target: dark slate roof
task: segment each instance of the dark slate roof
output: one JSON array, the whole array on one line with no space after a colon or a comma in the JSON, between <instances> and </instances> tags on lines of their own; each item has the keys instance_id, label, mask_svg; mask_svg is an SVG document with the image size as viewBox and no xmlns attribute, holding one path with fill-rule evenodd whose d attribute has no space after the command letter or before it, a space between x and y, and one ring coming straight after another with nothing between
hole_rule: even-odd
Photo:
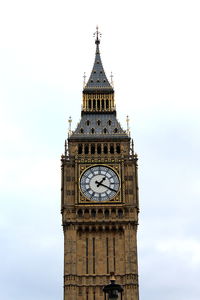
<instances>
[{"instance_id":1,"label":"dark slate roof","mask_svg":"<svg viewBox=\"0 0 200 300\"><path fill-rule=\"evenodd\" d=\"M125 139L129 139L129 137L127 133L122 128L116 117L116 115L112 113L101 114L101 113L98 114L84 113L81 118L80 122L78 124L76 129L72 133L70 137L69 136L69 140L78 140L76 139L85 140L83 139L92 140L107 139L111 140L118 139L116 140ZM106 133L105 131L106 128Z\"/></svg>"},{"instance_id":2,"label":"dark slate roof","mask_svg":"<svg viewBox=\"0 0 200 300\"><path fill-rule=\"evenodd\" d=\"M99 47L100 41L98 40L96 40L96 50L95 59L92 71L88 81L85 87L84 88L83 92L91 92L95 90L102 91L112 92L114 91L106 76L102 63L100 55Z\"/></svg>"}]
</instances>

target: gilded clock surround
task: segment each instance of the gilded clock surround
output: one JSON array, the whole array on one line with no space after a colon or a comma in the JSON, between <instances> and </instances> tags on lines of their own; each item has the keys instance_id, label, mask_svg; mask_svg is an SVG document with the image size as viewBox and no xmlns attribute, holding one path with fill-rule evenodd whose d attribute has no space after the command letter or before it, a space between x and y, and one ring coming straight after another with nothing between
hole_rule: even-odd
<instances>
[{"instance_id":1,"label":"gilded clock surround","mask_svg":"<svg viewBox=\"0 0 200 300\"><path fill-rule=\"evenodd\" d=\"M74 131L70 129L69 136L65 144L65 152L61 159L62 164L61 197L61 204L62 222L64 234L64 300L104 300L102 288L109 283L110 272L114 272L117 282L124 287L123 300L139 300L137 250L137 232L139 205L137 167L137 156L134 150L134 146L128 131L123 130L116 117L116 109L114 99L114 90L107 78L102 65L99 48L100 43L98 29L96 35L96 51L93 69L87 83L84 87L81 119ZM100 202L88 200L80 191L80 176L89 168L100 165L111 168L118 174L120 181L119 191L112 200Z\"/></svg>"},{"instance_id":2,"label":"gilded clock surround","mask_svg":"<svg viewBox=\"0 0 200 300\"><path fill-rule=\"evenodd\" d=\"M121 183L121 172L120 165L106 164L94 164L90 165L86 164L84 165L80 164L79 167L79 183L78 187L79 199L79 203L91 204L101 204L103 205L107 203L114 202L122 202ZM118 176L119 180L119 189L116 195L110 199L106 201L99 202L99 203L97 201L93 201L84 196L80 188L80 182L82 174L87 170L94 166L103 166L108 167L114 171Z\"/></svg>"}]
</instances>

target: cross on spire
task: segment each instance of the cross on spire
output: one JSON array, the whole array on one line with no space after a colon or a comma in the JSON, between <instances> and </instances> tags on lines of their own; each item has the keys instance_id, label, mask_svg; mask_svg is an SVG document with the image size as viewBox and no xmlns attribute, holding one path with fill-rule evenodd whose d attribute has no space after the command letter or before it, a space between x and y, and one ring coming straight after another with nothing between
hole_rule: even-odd
<instances>
[{"instance_id":1,"label":"cross on spire","mask_svg":"<svg viewBox=\"0 0 200 300\"><path fill-rule=\"evenodd\" d=\"M92 35L95 37L96 37L95 43L98 44L100 44L100 39L98 38L102 36L103 35L99 32L99 28L97 24L96 28L96 32Z\"/></svg>"}]
</instances>

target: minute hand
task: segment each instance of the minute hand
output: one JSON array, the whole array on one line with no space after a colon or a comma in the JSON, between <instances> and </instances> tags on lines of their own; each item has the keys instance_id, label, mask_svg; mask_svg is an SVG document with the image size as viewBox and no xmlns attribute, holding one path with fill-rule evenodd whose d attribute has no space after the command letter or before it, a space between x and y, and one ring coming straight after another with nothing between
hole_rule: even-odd
<instances>
[{"instance_id":1,"label":"minute hand","mask_svg":"<svg viewBox=\"0 0 200 300\"><path fill-rule=\"evenodd\" d=\"M109 187L109 186L102 184L104 183L99 182L99 185L103 186L111 190L111 191L118 192L116 190Z\"/></svg>"}]
</instances>

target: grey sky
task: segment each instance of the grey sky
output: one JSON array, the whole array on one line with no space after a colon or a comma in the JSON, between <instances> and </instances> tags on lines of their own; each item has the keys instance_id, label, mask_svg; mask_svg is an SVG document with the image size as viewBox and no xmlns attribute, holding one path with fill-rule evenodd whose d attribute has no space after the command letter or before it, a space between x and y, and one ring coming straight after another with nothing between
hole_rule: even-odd
<instances>
[{"instance_id":1,"label":"grey sky","mask_svg":"<svg viewBox=\"0 0 200 300\"><path fill-rule=\"evenodd\" d=\"M199 84L200 80L199 1L188 0L148 1L89 1L45 1L15 1L7 0L0 3L0 158L1 162L0 175L0 246L0 300L49 300L62 299L63 253L63 241L60 211L60 158L68 129L67 119L71 114L74 128L80 117L82 83L84 70L88 77L93 64L95 47L92 35L98 23L103 35L100 46L102 59L108 78L111 70L114 74L114 79L118 117L124 128L126 115L130 116L131 131L135 142L135 149L139 156L140 205L141 210L138 237L138 244L141 300L199 300L200 256L200 228L199 224L200 196L200 145L199 134L200 126L199 109L200 93Z\"/></svg>"}]
</instances>

